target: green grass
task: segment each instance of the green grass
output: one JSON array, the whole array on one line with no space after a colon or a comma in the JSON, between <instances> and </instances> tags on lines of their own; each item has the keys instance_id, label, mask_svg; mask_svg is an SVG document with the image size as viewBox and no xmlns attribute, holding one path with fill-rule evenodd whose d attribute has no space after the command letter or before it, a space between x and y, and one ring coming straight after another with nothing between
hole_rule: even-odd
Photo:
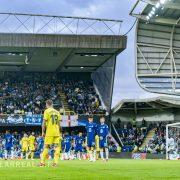
<instances>
[{"instance_id":1,"label":"green grass","mask_svg":"<svg viewBox=\"0 0 180 180\"><path fill-rule=\"evenodd\" d=\"M174 179L180 179L180 161L155 160L128 160L114 159L110 159L109 163L104 163L101 161L94 162L94 163L82 160L82 161L75 160L73 161L60 161L58 167L53 168L48 160L47 167L38 167L36 166L38 162L37 160L32 161L32 160L25 161L25 160L14 161L10 161L0 160L0 180L7 179L11 179L15 180L17 179L21 180L26 179L32 180L37 179L37 180L46 179L64 179L69 180L67 179L79 180L83 179L86 180L91 179L95 180L102 179L109 179L107 180L114 179L112 180L119 179L117 180L126 179L139 179L137 180L146 179Z\"/></svg>"}]
</instances>

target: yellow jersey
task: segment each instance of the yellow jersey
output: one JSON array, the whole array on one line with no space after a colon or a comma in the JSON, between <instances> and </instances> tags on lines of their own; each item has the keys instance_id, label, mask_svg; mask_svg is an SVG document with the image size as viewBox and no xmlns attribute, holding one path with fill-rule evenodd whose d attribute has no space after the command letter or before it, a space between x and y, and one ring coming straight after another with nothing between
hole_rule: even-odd
<instances>
[{"instance_id":1,"label":"yellow jersey","mask_svg":"<svg viewBox=\"0 0 180 180\"><path fill-rule=\"evenodd\" d=\"M46 136L60 136L60 132L59 125L61 120L61 116L59 112L53 108L49 108L45 110L44 115L44 119L46 126Z\"/></svg>"},{"instance_id":2,"label":"yellow jersey","mask_svg":"<svg viewBox=\"0 0 180 180\"><path fill-rule=\"evenodd\" d=\"M21 139L21 143L22 147L28 147L29 143L29 138L28 137L24 137Z\"/></svg>"},{"instance_id":3,"label":"yellow jersey","mask_svg":"<svg viewBox=\"0 0 180 180\"><path fill-rule=\"evenodd\" d=\"M35 142L35 136L31 135L29 137L29 144L30 146L34 146Z\"/></svg>"}]
</instances>

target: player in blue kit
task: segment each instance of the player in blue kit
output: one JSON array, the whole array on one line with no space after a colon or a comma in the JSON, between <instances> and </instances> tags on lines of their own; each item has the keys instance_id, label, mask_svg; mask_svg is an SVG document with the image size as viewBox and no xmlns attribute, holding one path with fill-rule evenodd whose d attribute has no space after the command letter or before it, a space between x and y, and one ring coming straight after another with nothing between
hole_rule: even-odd
<instances>
[{"instance_id":1,"label":"player in blue kit","mask_svg":"<svg viewBox=\"0 0 180 180\"><path fill-rule=\"evenodd\" d=\"M83 148L84 140L84 139L82 135L82 132L78 132L80 133L75 137L74 142L75 140L75 152L77 155L77 157L80 161L82 157Z\"/></svg>"},{"instance_id":2,"label":"player in blue kit","mask_svg":"<svg viewBox=\"0 0 180 180\"><path fill-rule=\"evenodd\" d=\"M43 150L44 144L44 138L41 136L40 135L37 139L37 150L38 154L40 157L41 159L41 154Z\"/></svg>"},{"instance_id":3,"label":"player in blue kit","mask_svg":"<svg viewBox=\"0 0 180 180\"><path fill-rule=\"evenodd\" d=\"M87 138L87 151L89 154L89 161L91 161L91 162L96 160L95 142L95 137L97 133L97 124L93 122L93 117L91 114L88 118L88 123L86 124Z\"/></svg>"},{"instance_id":4,"label":"player in blue kit","mask_svg":"<svg viewBox=\"0 0 180 180\"><path fill-rule=\"evenodd\" d=\"M63 149L64 159L67 159L65 160L70 159L71 144L72 139L68 132L66 132L63 139Z\"/></svg>"},{"instance_id":5,"label":"player in blue kit","mask_svg":"<svg viewBox=\"0 0 180 180\"><path fill-rule=\"evenodd\" d=\"M9 156L12 160L14 158L13 143L13 137L8 130L7 132L6 130L6 134L4 135L5 143L5 159L7 160Z\"/></svg>"},{"instance_id":6,"label":"player in blue kit","mask_svg":"<svg viewBox=\"0 0 180 180\"><path fill-rule=\"evenodd\" d=\"M106 161L108 161L109 153L108 145L107 142L107 138L109 133L109 129L107 124L105 124L105 118L102 116L100 119L100 124L98 128L99 143L100 153L101 159L104 160L104 152L105 150Z\"/></svg>"}]
</instances>

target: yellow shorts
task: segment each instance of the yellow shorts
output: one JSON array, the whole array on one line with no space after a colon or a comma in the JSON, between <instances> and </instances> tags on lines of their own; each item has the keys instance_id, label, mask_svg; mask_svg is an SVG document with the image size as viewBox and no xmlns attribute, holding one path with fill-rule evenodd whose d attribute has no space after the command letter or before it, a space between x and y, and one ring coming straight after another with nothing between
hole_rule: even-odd
<instances>
[{"instance_id":1,"label":"yellow shorts","mask_svg":"<svg viewBox=\"0 0 180 180\"><path fill-rule=\"evenodd\" d=\"M35 146L34 145L30 145L29 148L30 151L35 151Z\"/></svg>"},{"instance_id":2,"label":"yellow shorts","mask_svg":"<svg viewBox=\"0 0 180 180\"><path fill-rule=\"evenodd\" d=\"M45 136L44 144L46 145L59 144L60 144L60 136Z\"/></svg>"},{"instance_id":3,"label":"yellow shorts","mask_svg":"<svg viewBox=\"0 0 180 180\"><path fill-rule=\"evenodd\" d=\"M28 146L22 146L22 147L21 151L24 152L28 152Z\"/></svg>"},{"instance_id":4,"label":"yellow shorts","mask_svg":"<svg viewBox=\"0 0 180 180\"><path fill-rule=\"evenodd\" d=\"M98 152L100 151L100 148L98 147L94 149Z\"/></svg>"}]
</instances>

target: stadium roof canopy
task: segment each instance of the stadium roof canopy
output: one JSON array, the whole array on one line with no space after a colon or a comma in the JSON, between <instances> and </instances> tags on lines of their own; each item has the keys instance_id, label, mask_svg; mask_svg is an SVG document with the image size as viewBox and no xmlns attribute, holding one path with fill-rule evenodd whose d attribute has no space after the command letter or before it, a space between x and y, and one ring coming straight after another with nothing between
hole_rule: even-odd
<instances>
[{"instance_id":1,"label":"stadium roof canopy","mask_svg":"<svg viewBox=\"0 0 180 180\"><path fill-rule=\"evenodd\" d=\"M172 94L180 95L180 0L138 0L132 9L130 14L138 19L136 31L136 42L135 46L136 50L136 74L139 84L146 90L153 92ZM143 2L145 2L145 7L143 11L139 14L135 12L138 5Z\"/></svg>"},{"instance_id":2,"label":"stadium roof canopy","mask_svg":"<svg viewBox=\"0 0 180 180\"><path fill-rule=\"evenodd\" d=\"M144 110L163 110L173 108L180 108L180 98L172 96L160 96L158 97L151 98L139 99L125 99L123 100L112 109L113 113L113 114L123 112L128 112L133 111L136 115L137 111Z\"/></svg>"},{"instance_id":3,"label":"stadium roof canopy","mask_svg":"<svg viewBox=\"0 0 180 180\"><path fill-rule=\"evenodd\" d=\"M0 71L27 71L50 72L58 71L67 72L92 72L96 70L107 61L113 57L115 57L126 48L126 37L121 35L121 27L122 21L120 20L99 19L93 18L58 16L41 15L33 14L2 13L1 13L0 14Z\"/></svg>"}]
</instances>

